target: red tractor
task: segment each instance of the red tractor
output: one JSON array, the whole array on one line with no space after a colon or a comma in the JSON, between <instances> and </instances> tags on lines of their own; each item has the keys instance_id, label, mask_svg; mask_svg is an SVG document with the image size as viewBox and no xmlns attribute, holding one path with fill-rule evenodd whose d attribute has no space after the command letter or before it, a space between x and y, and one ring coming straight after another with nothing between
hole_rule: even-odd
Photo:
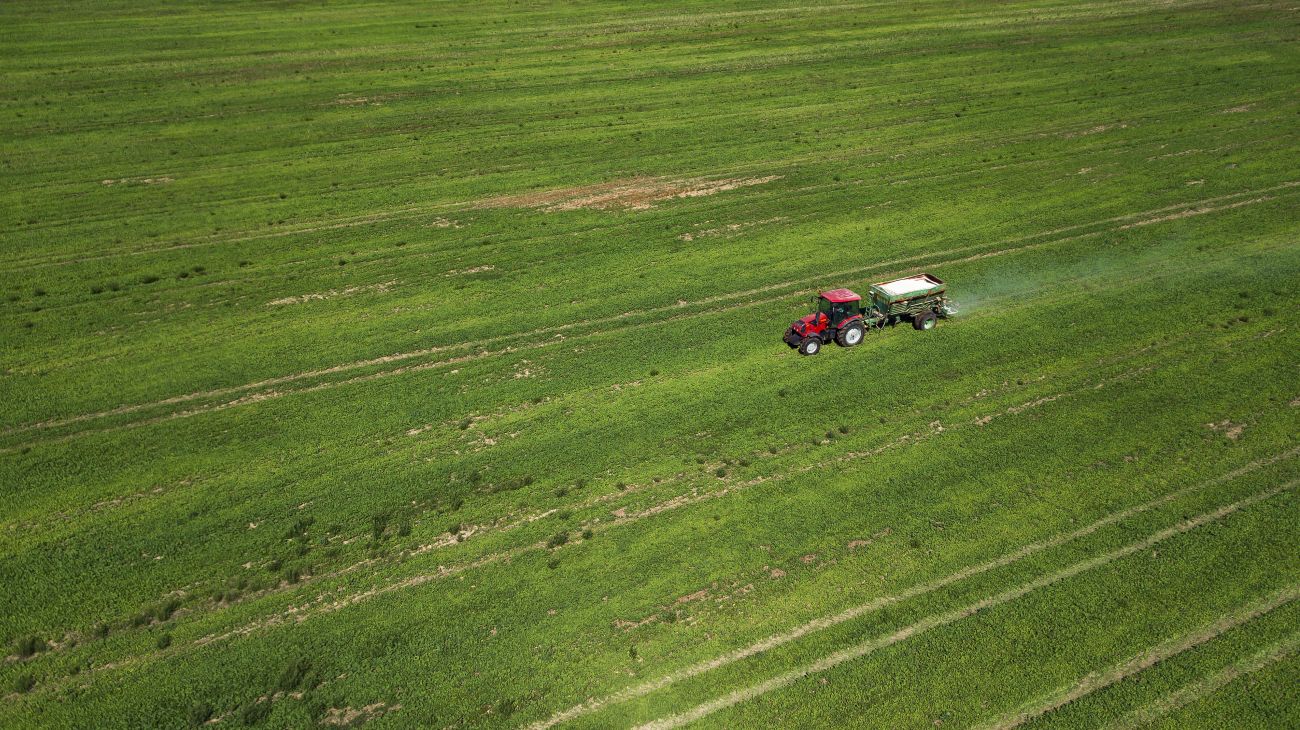
<instances>
[{"instance_id":1,"label":"red tractor","mask_svg":"<svg viewBox=\"0 0 1300 730\"><path fill-rule=\"evenodd\" d=\"M951 317L957 313L957 304L946 297L946 284L928 273L870 285L871 300L865 303L857 293L843 288L821 292L816 301L816 311L792 323L782 339L804 355L816 355L822 345L833 340L842 347L851 347L860 344L868 329L877 329L904 321L911 323L916 330L932 330L938 319Z\"/></svg>"},{"instance_id":2,"label":"red tractor","mask_svg":"<svg viewBox=\"0 0 1300 730\"><path fill-rule=\"evenodd\" d=\"M802 355L814 355L818 353L823 343L833 340L843 347L851 347L861 343L866 331L866 325L860 303L861 297L850 290L842 288L821 292L817 300L816 310L791 324L783 339L791 348L797 348Z\"/></svg>"}]
</instances>

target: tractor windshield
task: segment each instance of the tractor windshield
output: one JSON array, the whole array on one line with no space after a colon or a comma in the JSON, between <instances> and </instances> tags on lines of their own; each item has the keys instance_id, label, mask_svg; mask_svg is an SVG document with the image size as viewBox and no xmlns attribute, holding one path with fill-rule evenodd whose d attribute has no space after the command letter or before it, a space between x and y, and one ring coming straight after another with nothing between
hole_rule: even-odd
<instances>
[{"instance_id":1,"label":"tractor windshield","mask_svg":"<svg viewBox=\"0 0 1300 730\"><path fill-rule=\"evenodd\" d=\"M820 313L825 314L829 317L832 315L834 304L824 297L818 297L816 311Z\"/></svg>"}]
</instances>

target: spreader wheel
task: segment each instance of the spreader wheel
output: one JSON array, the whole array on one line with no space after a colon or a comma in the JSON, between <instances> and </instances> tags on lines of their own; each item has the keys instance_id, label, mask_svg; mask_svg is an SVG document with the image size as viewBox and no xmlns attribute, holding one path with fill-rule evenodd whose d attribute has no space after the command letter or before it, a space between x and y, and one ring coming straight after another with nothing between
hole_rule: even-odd
<instances>
[{"instance_id":1,"label":"spreader wheel","mask_svg":"<svg viewBox=\"0 0 1300 730\"><path fill-rule=\"evenodd\" d=\"M807 356L819 354L822 344L819 338L815 337L806 337L800 342L799 349L800 354Z\"/></svg>"},{"instance_id":2,"label":"spreader wheel","mask_svg":"<svg viewBox=\"0 0 1300 730\"><path fill-rule=\"evenodd\" d=\"M931 311L927 311L915 315L913 319L913 325L916 330L930 330L934 328L936 324L937 318L936 314Z\"/></svg>"},{"instance_id":3,"label":"spreader wheel","mask_svg":"<svg viewBox=\"0 0 1300 730\"><path fill-rule=\"evenodd\" d=\"M852 347L861 343L864 335L864 328L860 322L855 322L841 329L837 335L836 341L842 347Z\"/></svg>"}]
</instances>

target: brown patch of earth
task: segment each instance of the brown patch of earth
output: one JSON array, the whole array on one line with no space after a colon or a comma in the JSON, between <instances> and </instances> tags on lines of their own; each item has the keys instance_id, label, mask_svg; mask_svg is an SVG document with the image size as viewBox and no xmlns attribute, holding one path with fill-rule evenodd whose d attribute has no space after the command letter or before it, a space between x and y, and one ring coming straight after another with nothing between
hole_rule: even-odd
<instances>
[{"instance_id":1,"label":"brown patch of earth","mask_svg":"<svg viewBox=\"0 0 1300 730\"><path fill-rule=\"evenodd\" d=\"M157 184L165 184L174 182L174 178L167 176L159 176L161 177L138 178L105 179L101 181L101 185L108 186L122 184L144 184L148 185Z\"/></svg>"},{"instance_id":2,"label":"brown patch of earth","mask_svg":"<svg viewBox=\"0 0 1300 730\"><path fill-rule=\"evenodd\" d=\"M614 209L647 210L656 203L674 199L706 196L743 187L764 184L781 178L780 174L761 177L712 179L696 178L637 177L590 185L556 189L489 198L478 203L479 208L540 208L549 212L589 209L603 210Z\"/></svg>"},{"instance_id":3,"label":"brown patch of earth","mask_svg":"<svg viewBox=\"0 0 1300 730\"><path fill-rule=\"evenodd\" d=\"M1220 433L1229 439L1234 441L1238 440L1244 431L1245 425L1233 423L1229 419L1225 419L1217 423L1208 423L1204 426L1217 433Z\"/></svg>"},{"instance_id":4,"label":"brown patch of earth","mask_svg":"<svg viewBox=\"0 0 1300 730\"><path fill-rule=\"evenodd\" d=\"M403 706L399 704L389 707L385 702L377 702L358 709L349 707L339 708L330 708L321 720L321 724L348 727L360 724L387 713L400 710Z\"/></svg>"},{"instance_id":5,"label":"brown patch of earth","mask_svg":"<svg viewBox=\"0 0 1300 730\"><path fill-rule=\"evenodd\" d=\"M1069 132L1061 134L1062 138L1068 139L1092 135L1105 132L1114 129L1124 129L1130 126L1125 123L1119 123L1117 124L1106 124L1098 125L1088 129L1074 132Z\"/></svg>"},{"instance_id":6,"label":"brown patch of earth","mask_svg":"<svg viewBox=\"0 0 1300 730\"><path fill-rule=\"evenodd\" d=\"M348 287L341 290L330 290L325 292L304 294L282 298L268 302L266 306L278 306L303 303L310 301L325 300L352 295L365 292L383 293L397 283L396 279L391 281L369 285Z\"/></svg>"},{"instance_id":7,"label":"brown patch of earth","mask_svg":"<svg viewBox=\"0 0 1300 730\"><path fill-rule=\"evenodd\" d=\"M448 277L462 275L466 275L491 271L495 269L495 265L483 265L462 269L449 270L443 274L444 277Z\"/></svg>"},{"instance_id":8,"label":"brown patch of earth","mask_svg":"<svg viewBox=\"0 0 1300 730\"><path fill-rule=\"evenodd\" d=\"M708 589L702 589L698 591L675 599L677 604L682 604L698 600L704 598L708 593Z\"/></svg>"},{"instance_id":9,"label":"brown patch of earth","mask_svg":"<svg viewBox=\"0 0 1300 730\"><path fill-rule=\"evenodd\" d=\"M679 240L690 241L703 237L720 236L731 233L734 233L746 228L787 220L786 216L779 216L763 220L741 223L735 223L716 228L684 233L678 236Z\"/></svg>"}]
</instances>

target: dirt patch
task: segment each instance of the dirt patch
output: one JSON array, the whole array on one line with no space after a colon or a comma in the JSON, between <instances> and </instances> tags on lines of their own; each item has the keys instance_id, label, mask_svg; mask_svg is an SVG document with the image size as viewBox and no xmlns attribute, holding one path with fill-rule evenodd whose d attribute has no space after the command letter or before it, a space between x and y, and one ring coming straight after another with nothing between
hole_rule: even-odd
<instances>
[{"instance_id":1,"label":"dirt patch","mask_svg":"<svg viewBox=\"0 0 1300 730\"><path fill-rule=\"evenodd\" d=\"M784 577L787 575L786 571L779 568L767 568L769 575L772 579L779 579Z\"/></svg>"},{"instance_id":2,"label":"dirt patch","mask_svg":"<svg viewBox=\"0 0 1300 730\"><path fill-rule=\"evenodd\" d=\"M174 182L174 178L167 176L158 176L160 177L107 179L101 180L101 185L108 186L124 184L142 184L146 185L161 184L166 184Z\"/></svg>"},{"instance_id":3,"label":"dirt patch","mask_svg":"<svg viewBox=\"0 0 1300 730\"><path fill-rule=\"evenodd\" d=\"M268 302L266 306L279 306L304 303L310 301L326 300L341 297L349 296L365 292L383 293L388 291L393 285L398 284L396 280L386 282L361 286L348 287L340 290L331 290L324 292L303 294L279 299Z\"/></svg>"},{"instance_id":4,"label":"dirt patch","mask_svg":"<svg viewBox=\"0 0 1300 730\"><path fill-rule=\"evenodd\" d=\"M1234 423L1228 419L1215 423L1208 423L1204 425L1211 430L1221 434L1230 440L1235 441L1240 438L1245 428L1245 424Z\"/></svg>"},{"instance_id":5,"label":"dirt patch","mask_svg":"<svg viewBox=\"0 0 1300 730\"><path fill-rule=\"evenodd\" d=\"M495 265L480 265L480 266L458 269L449 270L442 275L445 277L449 277L463 275L467 275L492 271L495 269Z\"/></svg>"},{"instance_id":6,"label":"dirt patch","mask_svg":"<svg viewBox=\"0 0 1300 730\"><path fill-rule=\"evenodd\" d=\"M1255 103L1252 102L1222 110L1219 114L1227 114L1242 113L1250 111L1255 107Z\"/></svg>"},{"instance_id":7,"label":"dirt patch","mask_svg":"<svg viewBox=\"0 0 1300 730\"><path fill-rule=\"evenodd\" d=\"M758 221L729 224L725 226L697 231L684 233L678 236L678 240L692 241L698 238L723 236L727 234L735 233L744 229L787 220L786 216L780 216Z\"/></svg>"},{"instance_id":8,"label":"dirt patch","mask_svg":"<svg viewBox=\"0 0 1300 730\"><path fill-rule=\"evenodd\" d=\"M400 710L402 706L398 704L390 707L384 702L378 702L358 709L349 707L339 708L330 708L322 719L321 724L326 725L350 727L363 723L387 713Z\"/></svg>"},{"instance_id":9,"label":"dirt patch","mask_svg":"<svg viewBox=\"0 0 1300 730\"><path fill-rule=\"evenodd\" d=\"M334 105L347 106L359 106L370 105L377 106L381 105L385 102L399 97L399 94L389 93L364 96L349 93L340 94L331 102L320 106Z\"/></svg>"},{"instance_id":10,"label":"dirt patch","mask_svg":"<svg viewBox=\"0 0 1300 730\"><path fill-rule=\"evenodd\" d=\"M706 196L743 187L764 184L781 178L780 174L760 177L711 179L698 178L637 177L590 185L489 198L478 203L477 208L539 208L549 212L567 211L583 209L607 210L611 209L644 210L651 208L657 203L674 199Z\"/></svg>"},{"instance_id":11,"label":"dirt patch","mask_svg":"<svg viewBox=\"0 0 1300 730\"><path fill-rule=\"evenodd\" d=\"M687 603L701 599L708 595L708 589L702 589L691 594L679 597L675 602L677 604Z\"/></svg>"},{"instance_id":12,"label":"dirt patch","mask_svg":"<svg viewBox=\"0 0 1300 730\"><path fill-rule=\"evenodd\" d=\"M1273 198L1266 196L1215 207L1206 206L1200 207L1195 207L1158 217L1140 220L1131 224L1120 226L1118 230L1124 230L1142 226L1171 221L1203 214L1241 207L1271 200Z\"/></svg>"},{"instance_id":13,"label":"dirt patch","mask_svg":"<svg viewBox=\"0 0 1300 730\"><path fill-rule=\"evenodd\" d=\"M1106 124L1098 125L1088 129L1074 132L1068 132L1061 134L1062 138L1068 139L1097 134L1106 132L1115 129L1124 129L1130 126L1125 123L1116 123L1114 124Z\"/></svg>"}]
</instances>

